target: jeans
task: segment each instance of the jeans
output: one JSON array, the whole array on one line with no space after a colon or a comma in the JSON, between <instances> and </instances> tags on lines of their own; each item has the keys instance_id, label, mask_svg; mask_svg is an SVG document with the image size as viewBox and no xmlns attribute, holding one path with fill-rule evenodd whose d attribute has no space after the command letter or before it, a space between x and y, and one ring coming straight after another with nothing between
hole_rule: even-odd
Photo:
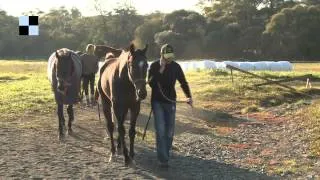
<instances>
[{"instance_id":1,"label":"jeans","mask_svg":"<svg viewBox=\"0 0 320 180\"><path fill-rule=\"evenodd\" d=\"M166 103L155 101L152 104L153 112L155 121L154 126L155 124L156 136L156 145L158 160L162 163L167 163L169 159L170 153L170 151L172 147L173 138L174 134L175 121L176 105L175 103Z\"/></svg>"},{"instance_id":2,"label":"jeans","mask_svg":"<svg viewBox=\"0 0 320 180\"><path fill-rule=\"evenodd\" d=\"M95 73L91 73L93 74L85 75L82 76L83 80L83 89L86 96L88 96L88 92L89 86L90 83L90 91L92 96L94 93L94 89L95 77Z\"/></svg>"}]
</instances>

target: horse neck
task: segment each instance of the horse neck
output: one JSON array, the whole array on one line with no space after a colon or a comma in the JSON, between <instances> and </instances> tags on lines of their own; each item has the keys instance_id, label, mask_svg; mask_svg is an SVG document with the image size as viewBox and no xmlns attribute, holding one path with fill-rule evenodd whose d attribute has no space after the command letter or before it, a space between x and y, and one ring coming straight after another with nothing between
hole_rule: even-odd
<instances>
[{"instance_id":1,"label":"horse neck","mask_svg":"<svg viewBox=\"0 0 320 180\"><path fill-rule=\"evenodd\" d=\"M128 74L128 63L127 65L128 58L128 54L125 52L123 52L118 59L117 64L118 62L117 68L118 66L119 75L120 79L126 80L130 83L129 77Z\"/></svg>"}]
</instances>

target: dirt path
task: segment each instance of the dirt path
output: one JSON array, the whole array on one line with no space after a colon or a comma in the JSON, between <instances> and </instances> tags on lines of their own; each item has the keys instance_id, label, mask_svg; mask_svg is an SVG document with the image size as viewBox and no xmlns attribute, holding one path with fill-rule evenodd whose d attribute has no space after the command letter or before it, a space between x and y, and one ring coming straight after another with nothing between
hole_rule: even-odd
<instances>
[{"instance_id":1,"label":"dirt path","mask_svg":"<svg viewBox=\"0 0 320 180\"><path fill-rule=\"evenodd\" d=\"M156 156L152 143L141 142L141 131L145 124L149 112L148 105L144 103L137 127L139 131L136 144L136 168L128 168L123 166L123 160L120 155L114 163L108 163L109 151L109 145L106 141L104 122L99 122L97 114L95 109L75 107L76 119L74 129L76 135L67 137L66 143L60 144L57 140L57 118L54 113L45 115L27 115L17 120L1 124L0 135L0 179L24 179L28 178L47 179L164 179L256 179L301 178L305 177L316 178L320 168L319 159L309 159L309 163L318 164L302 174L291 174L286 171L280 176L273 176L273 172L268 172L267 164L271 161L275 165L281 164L283 159L290 160L291 156L281 157L288 152L290 147L299 148L292 145L277 147L280 143L279 139L291 139L282 130L286 123L273 123L267 124L255 121L248 121L231 117L223 113L207 111L196 109L192 110L185 105L178 105L176 132L174 147L174 152L169 170L162 170L157 167ZM152 134L153 126L152 120L147 138L147 142L153 142ZM300 149L295 156L299 156ZM275 160L275 153L279 158Z\"/></svg>"}]
</instances>

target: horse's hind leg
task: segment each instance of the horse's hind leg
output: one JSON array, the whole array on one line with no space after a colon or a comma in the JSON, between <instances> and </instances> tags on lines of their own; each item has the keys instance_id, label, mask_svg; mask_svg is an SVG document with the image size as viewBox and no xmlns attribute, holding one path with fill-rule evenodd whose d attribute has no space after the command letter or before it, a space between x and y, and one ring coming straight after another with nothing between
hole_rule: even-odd
<instances>
[{"instance_id":1,"label":"horse's hind leg","mask_svg":"<svg viewBox=\"0 0 320 180\"><path fill-rule=\"evenodd\" d=\"M73 106L71 103L69 106L68 104L67 112L69 117L68 126L68 134L71 135L73 133L72 128L72 123L74 120L74 115Z\"/></svg>"},{"instance_id":2,"label":"horse's hind leg","mask_svg":"<svg viewBox=\"0 0 320 180\"><path fill-rule=\"evenodd\" d=\"M114 124L112 119L111 104L110 100L105 96L103 95L101 95L101 100L104 114L106 122L107 130L107 131L109 134L111 146L111 155L109 161L110 162L112 161L115 155L115 151L116 151L114 143L113 133L114 129Z\"/></svg>"},{"instance_id":3,"label":"horse's hind leg","mask_svg":"<svg viewBox=\"0 0 320 180\"><path fill-rule=\"evenodd\" d=\"M131 113L130 118L130 127L129 131L130 143L130 152L129 154L132 160L134 157L134 143L136 132L135 128L136 126L136 121L140 111L140 102L138 102L136 103L131 107L130 112Z\"/></svg>"},{"instance_id":4,"label":"horse's hind leg","mask_svg":"<svg viewBox=\"0 0 320 180\"><path fill-rule=\"evenodd\" d=\"M62 141L65 139L64 129L65 125L65 121L63 113L63 104L57 104L57 109L58 109L57 113L59 121L59 140Z\"/></svg>"}]
</instances>

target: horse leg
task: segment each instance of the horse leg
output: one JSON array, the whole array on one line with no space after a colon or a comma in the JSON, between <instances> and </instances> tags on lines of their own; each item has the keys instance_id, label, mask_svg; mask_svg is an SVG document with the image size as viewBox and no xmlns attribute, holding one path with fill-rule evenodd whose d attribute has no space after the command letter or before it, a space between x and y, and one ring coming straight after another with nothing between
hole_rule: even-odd
<instances>
[{"instance_id":1,"label":"horse leg","mask_svg":"<svg viewBox=\"0 0 320 180\"><path fill-rule=\"evenodd\" d=\"M127 114L128 108L118 104L114 104L113 108L114 112L115 117L116 116L118 124L118 132L121 145L122 148L125 161L125 166L131 165L132 161L128 154L128 150L126 146L125 139L125 129L124 124L125 116L126 112Z\"/></svg>"},{"instance_id":2,"label":"horse leg","mask_svg":"<svg viewBox=\"0 0 320 180\"><path fill-rule=\"evenodd\" d=\"M118 133L117 144L117 151L118 155L121 155L122 151L121 153L122 148L121 143L120 136Z\"/></svg>"},{"instance_id":3,"label":"horse leg","mask_svg":"<svg viewBox=\"0 0 320 180\"><path fill-rule=\"evenodd\" d=\"M107 133L109 133L110 140L111 146L111 154L109 160L109 162L113 161L115 154L116 149L115 148L113 134L114 128L114 124L112 119L111 104L110 100L105 96L102 93L101 98L101 100L104 114L106 122L107 129Z\"/></svg>"},{"instance_id":4,"label":"horse leg","mask_svg":"<svg viewBox=\"0 0 320 180\"><path fill-rule=\"evenodd\" d=\"M86 105L89 106L89 102L90 104L89 99L89 95L88 91L89 79L88 75L83 75L83 82L82 86L83 84L83 89L85 96L86 101Z\"/></svg>"},{"instance_id":5,"label":"horse leg","mask_svg":"<svg viewBox=\"0 0 320 180\"><path fill-rule=\"evenodd\" d=\"M59 121L59 139L60 141L64 141L65 137L64 133L65 121L63 113L63 104L57 104L57 109L58 109L57 113Z\"/></svg>"},{"instance_id":6,"label":"horse leg","mask_svg":"<svg viewBox=\"0 0 320 180\"><path fill-rule=\"evenodd\" d=\"M68 104L67 112L69 117L68 126L68 134L71 135L73 133L72 128L72 123L74 120L74 115L73 106L71 103L69 106Z\"/></svg>"},{"instance_id":7,"label":"horse leg","mask_svg":"<svg viewBox=\"0 0 320 180\"><path fill-rule=\"evenodd\" d=\"M130 142L130 152L129 154L131 159L133 159L135 154L134 151L134 143L136 132L135 128L136 126L136 121L140 111L140 102L138 102L134 104L130 109L130 114L131 112L130 119L130 128L129 132Z\"/></svg>"}]
</instances>

